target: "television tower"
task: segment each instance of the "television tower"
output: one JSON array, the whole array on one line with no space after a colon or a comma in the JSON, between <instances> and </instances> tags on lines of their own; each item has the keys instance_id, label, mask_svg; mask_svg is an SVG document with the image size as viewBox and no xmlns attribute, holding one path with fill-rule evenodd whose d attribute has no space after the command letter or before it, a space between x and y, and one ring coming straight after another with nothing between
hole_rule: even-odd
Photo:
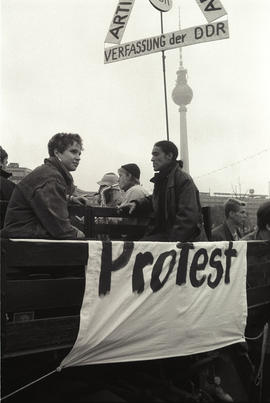
<instances>
[{"instance_id":1,"label":"television tower","mask_svg":"<svg viewBox=\"0 0 270 403\"><path fill-rule=\"evenodd\" d=\"M172 92L172 98L175 103L179 105L180 121L180 157L184 164L184 170L189 173L189 156L188 147L187 128L186 115L187 109L186 105L190 103L193 97L193 91L187 83L187 70L183 67L182 50L182 46L179 49L180 62L178 71L176 72L177 76L176 85ZM180 7L179 10L179 30L181 30L180 17Z\"/></svg>"}]
</instances>

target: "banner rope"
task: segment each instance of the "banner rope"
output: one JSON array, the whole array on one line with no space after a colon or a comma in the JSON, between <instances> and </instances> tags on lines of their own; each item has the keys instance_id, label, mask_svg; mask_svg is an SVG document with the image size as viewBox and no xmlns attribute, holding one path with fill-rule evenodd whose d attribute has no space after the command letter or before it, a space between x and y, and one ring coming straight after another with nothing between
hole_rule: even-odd
<instances>
[{"instance_id":1,"label":"banner rope","mask_svg":"<svg viewBox=\"0 0 270 403\"><path fill-rule=\"evenodd\" d=\"M23 386L9 394L1 398L0 401L2 401L25 389L34 384L56 372L60 372L61 371L61 367L59 367L54 370L31 382Z\"/></svg>"},{"instance_id":2,"label":"banner rope","mask_svg":"<svg viewBox=\"0 0 270 403\"><path fill-rule=\"evenodd\" d=\"M263 339L261 351L261 358L259 367L258 371L257 376L255 379L255 385L260 387L260 391L259 402L262 402L262 393L263 375L263 371L264 361L266 349L268 333L268 329L269 325L267 322L264 327L263 334Z\"/></svg>"},{"instance_id":3,"label":"banner rope","mask_svg":"<svg viewBox=\"0 0 270 403\"><path fill-rule=\"evenodd\" d=\"M264 333L264 328L259 335L254 337L249 337L245 336L245 339L250 340L256 340L260 338Z\"/></svg>"}]
</instances>

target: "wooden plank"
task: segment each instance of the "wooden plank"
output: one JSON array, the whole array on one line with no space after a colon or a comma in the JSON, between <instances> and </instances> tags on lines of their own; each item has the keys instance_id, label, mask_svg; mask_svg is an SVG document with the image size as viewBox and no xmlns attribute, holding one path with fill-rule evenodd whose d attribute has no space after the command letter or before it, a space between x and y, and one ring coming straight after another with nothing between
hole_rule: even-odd
<instances>
[{"instance_id":1,"label":"wooden plank","mask_svg":"<svg viewBox=\"0 0 270 403\"><path fill-rule=\"evenodd\" d=\"M247 299L248 309L252 309L257 307L261 305L270 304L270 285L267 285L259 287L255 287L247 289Z\"/></svg>"},{"instance_id":2,"label":"wooden plank","mask_svg":"<svg viewBox=\"0 0 270 403\"><path fill-rule=\"evenodd\" d=\"M133 231L134 233L143 232L145 231L145 226L143 225L139 225L125 224L117 223L115 224L95 224L95 233L97 234L104 233L109 234L113 232L121 234L130 233Z\"/></svg>"},{"instance_id":3,"label":"wooden plank","mask_svg":"<svg viewBox=\"0 0 270 403\"><path fill-rule=\"evenodd\" d=\"M125 212L125 210L121 210L121 213L117 208L103 207L92 207L92 213L94 217L109 217L128 218L140 217L149 218L150 216L150 214L134 214L130 215L129 213Z\"/></svg>"},{"instance_id":4,"label":"wooden plank","mask_svg":"<svg viewBox=\"0 0 270 403\"><path fill-rule=\"evenodd\" d=\"M87 209L92 208L89 206L70 204L69 203L68 208L69 214L72 215L84 216Z\"/></svg>"},{"instance_id":5,"label":"wooden plank","mask_svg":"<svg viewBox=\"0 0 270 403\"><path fill-rule=\"evenodd\" d=\"M6 343L5 350L2 350L2 358L6 358L10 356L15 356L35 353L43 351L55 350L61 348L65 348L74 344L78 333L79 325L79 316L71 316L69 317L61 317L49 319L43 319L26 322L7 323L6 328Z\"/></svg>"},{"instance_id":6,"label":"wooden plank","mask_svg":"<svg viewBox=\"0 0 270 403\"><path fill-rule=\"evenodd\" d=\"M94 217L130 217L129 215L122 212L121 215L119 211L119 210L115 208L103 207L92 207L92 213Z\"/></svg>"},{"instance_id":7,"label":"wooden plank","mask_svg":"<svg viewBox=\"0 0 270 403\"><path fill-rule=\"evenodd\" d=\"M263 257L269 261L270 259L270 241L248 241L247 244L247 255L248 263L249 263L253 262L255 258L259 258L259 259L263 258Z\"/></svg>"},{"instance_id":8,"label":"wooden plank","mask_svg":"<svg viewBox=\"0 0 270 403\"><path fill-rule=\"evenodd\" d=\"M13 280L7 282L6 312L18 312L31 311L54 308L81 306L84 290L84 284L85 282L83 278L65 278L61 279L48 279L26 280Z\"/></svg>"},{"instance_id":9,"label":"wooden plank","mask_svg":"<svg viewBox=\"0 0 270 403\"><path fill-rule=\"evenodd\" d=\"M31 242L23 241L8 241L7 262L8 266L19 267L26 266L30 267L37 266L65 266L86 265L88 258L88 244L79 241L73 242L43 242L35 241Z\"/></svg>"},{"instance_id":10,"label":"wooden plank","mask_svg":"<svg viewBox=\"0 0 270 403\"><path fill-rule=\"evenodd\" d=\"M247 241L247 281L248 287L255 287L262 286L270 284L270 241Z\"/></svg>"}]
</instances>

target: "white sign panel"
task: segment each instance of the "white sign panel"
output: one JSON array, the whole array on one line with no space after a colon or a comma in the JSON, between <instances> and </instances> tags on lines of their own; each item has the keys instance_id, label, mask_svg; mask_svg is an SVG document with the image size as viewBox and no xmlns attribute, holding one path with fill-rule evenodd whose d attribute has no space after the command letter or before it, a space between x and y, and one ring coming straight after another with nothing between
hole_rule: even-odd
<instances>
[{"instance_id":1,"label":"white sign panel","mask_svg":"<svg viewBox=\"0 0 270 403\"><path fill-rule=\"evenodd\" d=\"M172 0L149 0L152 5L157 9L162 12L166 12L170 10L172 6Z\"/></svg>"},{"instance_id":2,"label":"white sign panel","mask_svg":"<svg viewBox=\"0 0 270 403\"><path fill-rule=\"evenodd\" d=\"M121 43L122 38L132 9L135 0L132 0L128 1L119 1L111 23L106 37L105 40L106 43L113 43L117 44Z\"/></svg>"},{"instance_id":3,"label":"white sign panel","mask_svg":"<svg viewBox=\"0 0 270 403\"><path fill-rule=\"evenodd\" d=\"M227 13L222 4L220 0L196 0L207 21L210 22L214 21L219 18L227 14Z\"/></svg>"},{"instance_id":4,"label":"white sign panel","mask_svg":"<svg viewBox=\"0 0 270 403\"><path fill-rule=\"evenodd\" d=\"M214 41L229 38L229 34L228 21L221 21L210 24L192 27L185 29L152 37L138 40L107 48L104 49L104 64L106 64L132 58L146 55L166 50L174 49L174 48L187 46L204 42Z\"/></svg>"},{"instance_id":5,"label":"white sign panel","mask_svg":"<svg viewBox=\"0 0 270 403\"><path fill-rule=\"evenodd\" d=\"M190 355L217 349L243 341L247 314L246 287L246 242L203 242L199 243L115 242L89 241L89 259L86 274L85 292L80 315L80 329L74 347L61 363L61 367L155 359Z\"/></svg>"}]
</instances>

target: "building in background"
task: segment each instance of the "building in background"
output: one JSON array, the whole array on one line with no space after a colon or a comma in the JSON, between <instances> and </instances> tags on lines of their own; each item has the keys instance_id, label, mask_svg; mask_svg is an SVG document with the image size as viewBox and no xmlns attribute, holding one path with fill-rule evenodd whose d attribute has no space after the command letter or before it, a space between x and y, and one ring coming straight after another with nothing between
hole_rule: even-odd
<instances>
[{"instance_id":1,"label":"building in background","mask_svg":"<svg viewBox=\"0 0 270 403\"><path fill-rule=\"evenodd\" d=\"M6 168L6 171L12 174L12 175L10 178L10 180L16 184L20 182L25 176L29 174L32 170L28 168L19 166L19 163L9 163Z\"/></svg>"},{"instance_id":2,"label":"building in background","mask_svg":"<svg viewBox=\"0 0 270 403\"><path fill-rule=\"evenodd\" d=\"M210 206L211 210L211 216L212 226L214 227L220 224L224 221L224 204L228 198L236 198L242 200L247 204L246 208L248 216L244 231L249 232L255 228L257 219L256 214L259 207L270 196L266 195L260 195L253 192L246 194L219 193L211 194L207 192L200 192L200 198L202 206Z\"/></svg>"}]
</instances>

